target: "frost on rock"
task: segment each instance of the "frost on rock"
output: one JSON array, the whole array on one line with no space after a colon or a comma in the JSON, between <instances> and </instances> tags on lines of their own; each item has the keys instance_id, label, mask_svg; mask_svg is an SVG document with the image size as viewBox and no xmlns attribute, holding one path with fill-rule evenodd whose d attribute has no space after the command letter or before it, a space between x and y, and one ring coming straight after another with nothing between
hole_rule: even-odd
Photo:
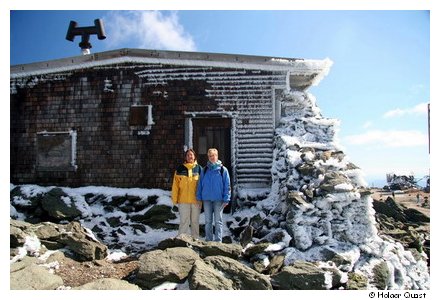
<instances>
[{"instance_id":1,"label":"frost on rock","mask_svg":"<svg viewBox=\"0 0 440 300\"><path fill-rule=\"evenodd\" d=\"M379 236L375 223L375 212L373 208L373 200L368 192L360 169L348 161L337 139L339 121L323 117L316 105L315 98L306 92L292 91L285 91L281 100L282 110L280 124L275 131L275 145L272 168L272 189L266 199L259 201L256 208L261 210L251 218L254 223L263 223L266 231L271 231L270 224L267 219L278 219L278 228L282 227L291 238L289 246L283 249L285 256L284 265L291 265L296 261L327 262L334 263L345 279L349 273L358 273L368 278L368 288L380 288L375 281L375 270L387 266L388 282L384 283L388 289L429 289L429 273L426 261L416 260L410 252L404 250L401 244L384 240ZM253 238L255 244L266 238Z\"/></svg>"}]
</instances>

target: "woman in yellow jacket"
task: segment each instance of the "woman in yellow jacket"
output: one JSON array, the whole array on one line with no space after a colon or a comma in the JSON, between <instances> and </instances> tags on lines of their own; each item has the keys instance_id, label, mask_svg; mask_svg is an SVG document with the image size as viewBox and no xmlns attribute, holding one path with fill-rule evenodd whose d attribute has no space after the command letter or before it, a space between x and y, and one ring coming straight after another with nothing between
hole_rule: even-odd
<instances>
[{"instance_id":1,"label":"woman in yellow jacket","mask_svg":"<svg viewBox=\"0 0 440 300\"><path fill-rule=\"evenodd\" d=\"M195 238L199 238L199 219L202 202L196 200L196 194L197 186L202 168L197 163L195 150L189 149L185 152L185 162L176 169L173 179L172 192L172 197L173 205L178 205L180 217L179 234L186 234L191 226L191 235Z\"/></svg>"}]
</instances>

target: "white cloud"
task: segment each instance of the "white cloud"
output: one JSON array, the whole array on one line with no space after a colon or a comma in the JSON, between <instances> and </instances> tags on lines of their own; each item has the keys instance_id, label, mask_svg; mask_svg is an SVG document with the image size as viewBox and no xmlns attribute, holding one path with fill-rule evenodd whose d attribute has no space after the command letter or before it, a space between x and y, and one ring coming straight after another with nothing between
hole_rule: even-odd
<instances>
[{"instance_id":1,"label":"white cloud","mask_svg":"<svg viewBox=\"0 0 440 300\"><path fill-rule=\"evenodd\" d=\"M385 118L390 118L403 116L408 115L427 115L427 104L429 103L422 103L410 108L402 109L398 108L387 112L382 116Z\"/></svg>"},{"instance_id":2,"label":"white cloud","mask_svg":"<svg viewBox=\"0 0 440 300\"><path fill-rule=\"evenodd\" d=\"M427 135L415 130L402 131L396 130L371 130L361 134L348 136L344 138L347 143L353 145L371 145L388 148L403 147L409 147L427 145L428 143L428 137Z\"/></svg>"},{"instance_id":3,"label":"white cloud","mask_svg":"<svg viewBox=\"0 0 440 300\"><path fill-rule=\"evenodd\" d=\"M135 47L147 49L175 50L186 51L196 51L196 46L191 35L185 31L184 27L179 22L177 12L171 12L167 13L158 11L116 11L110 13L104 18L106 24L107 40L109 47Z\"/></svg>"}]
</instances>

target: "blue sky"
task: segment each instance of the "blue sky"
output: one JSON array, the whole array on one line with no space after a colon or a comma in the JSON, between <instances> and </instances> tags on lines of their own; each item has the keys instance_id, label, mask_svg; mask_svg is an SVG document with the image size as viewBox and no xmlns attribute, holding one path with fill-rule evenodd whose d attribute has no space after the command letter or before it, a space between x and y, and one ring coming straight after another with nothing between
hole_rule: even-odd
<instances>
[{"instance_id":1,"label":"blue sky","mask_svg":"<svg viewBox=\"0 0 440 300\"><path fill-rule=\"evenodd\" d=\"M317 103L325 117L340 119L339 139L351 161L363 169L367 180L371 184L384 180L386 173L413 174L417 177L429 174L428 129L427 104L430 100L430 12L425 10L270 10L246 11L220 10L135 11L10 11L10 64L14 65L80 55L79 36L73 42L67 41L65 37L70 20L77 21L79 26L91 26L95 18L103 18L108 39L100 41L95 36L91 38L92 52L97 52L122 48L137 48L209 52L320 59L330 58L334 63L328 76L323 79L319 85L308 89L317 99Z\"/></svg>"}]
</instances>

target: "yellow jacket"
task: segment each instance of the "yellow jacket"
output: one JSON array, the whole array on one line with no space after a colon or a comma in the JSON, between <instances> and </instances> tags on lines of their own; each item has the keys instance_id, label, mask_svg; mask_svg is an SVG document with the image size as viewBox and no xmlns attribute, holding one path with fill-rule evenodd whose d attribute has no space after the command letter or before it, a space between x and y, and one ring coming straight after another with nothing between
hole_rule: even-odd
<instances>
[{"instance_id":1,"label":"yellow jacket","mask_svg":"<svg viewBox=\"0 0 440 300\"><path fill-rule=\"evenodd\" d=\"M172 194L172 201L174 205L180 203L193 204L197 204L196 195L197 186L202 168L196 163L185 163L179 166L175 172L173 177Z\"/></svg>"}]
</instances>

